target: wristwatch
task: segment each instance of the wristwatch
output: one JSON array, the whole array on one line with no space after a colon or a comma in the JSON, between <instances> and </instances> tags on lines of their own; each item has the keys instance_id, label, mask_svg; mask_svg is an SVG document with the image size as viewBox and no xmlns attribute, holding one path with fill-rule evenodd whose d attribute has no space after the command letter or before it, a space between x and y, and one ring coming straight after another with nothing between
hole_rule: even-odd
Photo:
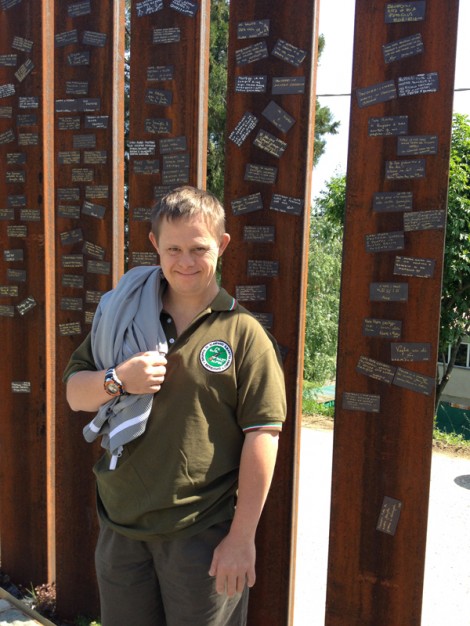
<instances>
[{"instance_id":1,"label":"wristwatch","mask_svg":"<svg viewBox=\"0 0 470 626\"><path fill-rule=\"evenodd\" d=\"M117 375L114 367L110 367L106 372L104 382L104 389L109 396L115 397L127 395L122 382L120 380Z\"/></svg>"}]
</instances>

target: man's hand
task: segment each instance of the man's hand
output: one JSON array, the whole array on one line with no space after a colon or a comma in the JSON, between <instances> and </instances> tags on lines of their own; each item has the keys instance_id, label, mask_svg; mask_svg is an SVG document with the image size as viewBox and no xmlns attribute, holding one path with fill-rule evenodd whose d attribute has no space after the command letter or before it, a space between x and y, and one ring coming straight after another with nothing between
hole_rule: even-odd
<instances>
[{"instance_id":1,"label":"man's hand","mask_svg":"<svg viewBox=\"0 0 470 626\"><path fill-rule=\"evenodd\" d=\"M255 562L256 558L255 541L256 530L272 478L277 453L279 432L275 430L256 430L247 433L243 444L240 463L238 496L235 514L228 534L215 549L209 575L216 577L216 589L219 594L225 593L229 596L242 592L246 583L251 588L255 583Z\"/></svg>"},{"instance_id":2,"label":"man's hand","mask_svg":"<svg viewBox=\"0 0 470 626\"><path fill-rule=\"evenodd\" d=\"M136 354L115 367L116 373L123 385L126 392L133 394L151 394L159 391L164 380L166 372L166 359L159 351L149 351ZM110 397L104 390L104 382L105 370L99 371L82 370L71 376L67 382L66 392L69 405L75 411L97 411L100 406L110 401Z\"/></svg>"},{"instance_id":3,"label":"man's hand","mask_svg":"<svg viewBox=\"0 0 470 626\"><path fill-rule=\"evenodd\" d=\"M243 591L245 584L251 587L255 584L256 577L255 572L255 565L256 553L254 540L248 540L244 538L238 538L229 533L215 549L211 566L208 575L216 577L216 587L217 593L221 594L225 593L230 597Z\"/></svg>"},{"instance_id":4,"label":"man's hand","mask_svg":"<svg viewBox=\"0 0 470 626\"><path fill-rule=\"evenodd\" d=\"M123 384L126 392L133 394L148 394L155 393L159 391L164 380L166 372L166 361L165 356L158 351L146 351L148 352L137 353L116 367L116 373Z\"/></svg>"}]
</instances>

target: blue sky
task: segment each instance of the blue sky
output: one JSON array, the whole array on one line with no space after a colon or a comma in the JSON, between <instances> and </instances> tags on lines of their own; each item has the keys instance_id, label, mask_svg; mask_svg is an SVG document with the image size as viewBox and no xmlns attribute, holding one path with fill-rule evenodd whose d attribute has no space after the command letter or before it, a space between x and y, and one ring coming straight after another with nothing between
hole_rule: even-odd
<instances>
[{"instance_id":1,"label":"blue sky","mask_svg":"<svg viewBox=\"0 0 470 626\"><path fill-rule=\"evenodd\" d=\"M353 39L355 0L341 0L341 11L339 17L338 10L339 0L320 0L320 32L325 36L326 44L321 59L317 79L317 94L342 94L350 92L351 84ZM327 106L332 110L335 120L341 120L341 129L338 135L328 138L326 150L313 174L312 185L312 196L315 197L324 187L325 182L336 172L345 173L347 156L350 97L319 97L321 104ZM470 40L468 36L468 26L470 22L470 0L460 0L455 88L470 88L470 68L468 60L470 56ZM454 111L470 115L470 90L465 92L455 92L454 97ZM463 33L465 24L467 28L467 34Z\"/></svg>"}]
</instances>

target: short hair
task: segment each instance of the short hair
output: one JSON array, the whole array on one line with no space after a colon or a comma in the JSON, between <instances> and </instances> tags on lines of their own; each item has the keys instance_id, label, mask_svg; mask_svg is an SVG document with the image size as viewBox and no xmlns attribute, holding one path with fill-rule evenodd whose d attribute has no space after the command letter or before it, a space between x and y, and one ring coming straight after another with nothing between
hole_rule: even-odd
<instances>
[{"instance_id":1,"label":"short hair","mask_svg":"<svg viewBox=\"0 0 470 626\"><path fill-rule=\"evenodd\" d=\"M171 221L182 219L190 219L197 216L202 216L212 234L218 238L221 238L225 231L225 214L223 206L217 198L211 192L190 186L181 186L169 192L165 195L153 206L151 214L151 229L157 241L160 233L160 225L164 219Z\"/></svg>"}]
</instances>

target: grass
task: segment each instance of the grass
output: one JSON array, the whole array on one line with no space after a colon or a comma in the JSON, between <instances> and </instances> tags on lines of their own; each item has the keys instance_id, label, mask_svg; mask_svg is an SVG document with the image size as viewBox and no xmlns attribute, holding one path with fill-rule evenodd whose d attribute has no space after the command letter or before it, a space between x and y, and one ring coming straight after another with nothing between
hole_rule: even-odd
<instances>
[{"instance_id":1,"label":"grass","mask_svg":"<svg viewBox=\"0 0 470 626\"><path fill-rule=\"evenodd\" d=\"M470 440L466 439L461 433L450 432L443 431L435 426L433 432L433 437L435 441L440 442L448 446L451 446L465 448L470 452Z\"/></svg>"},{"instance_id":2,"label":"grass","mask_svg":"<svg viewBox=\"0 0 470 626\"><path fill-rule=\"evenodd\" d=\"M457 450L466 456L470 456L470 440L465 438L462 434L453 432L447 432L439 429L436 424L436 419L433 431L433 439L438 448L445 448L451 450ZM334 406L329 403L325 404L319 403L314 399L312 391L316 386L308 381L304 381L302 404L302 413L306 416L319 416L331 419L334 419Z\"/></svg>"}]
</instances>

